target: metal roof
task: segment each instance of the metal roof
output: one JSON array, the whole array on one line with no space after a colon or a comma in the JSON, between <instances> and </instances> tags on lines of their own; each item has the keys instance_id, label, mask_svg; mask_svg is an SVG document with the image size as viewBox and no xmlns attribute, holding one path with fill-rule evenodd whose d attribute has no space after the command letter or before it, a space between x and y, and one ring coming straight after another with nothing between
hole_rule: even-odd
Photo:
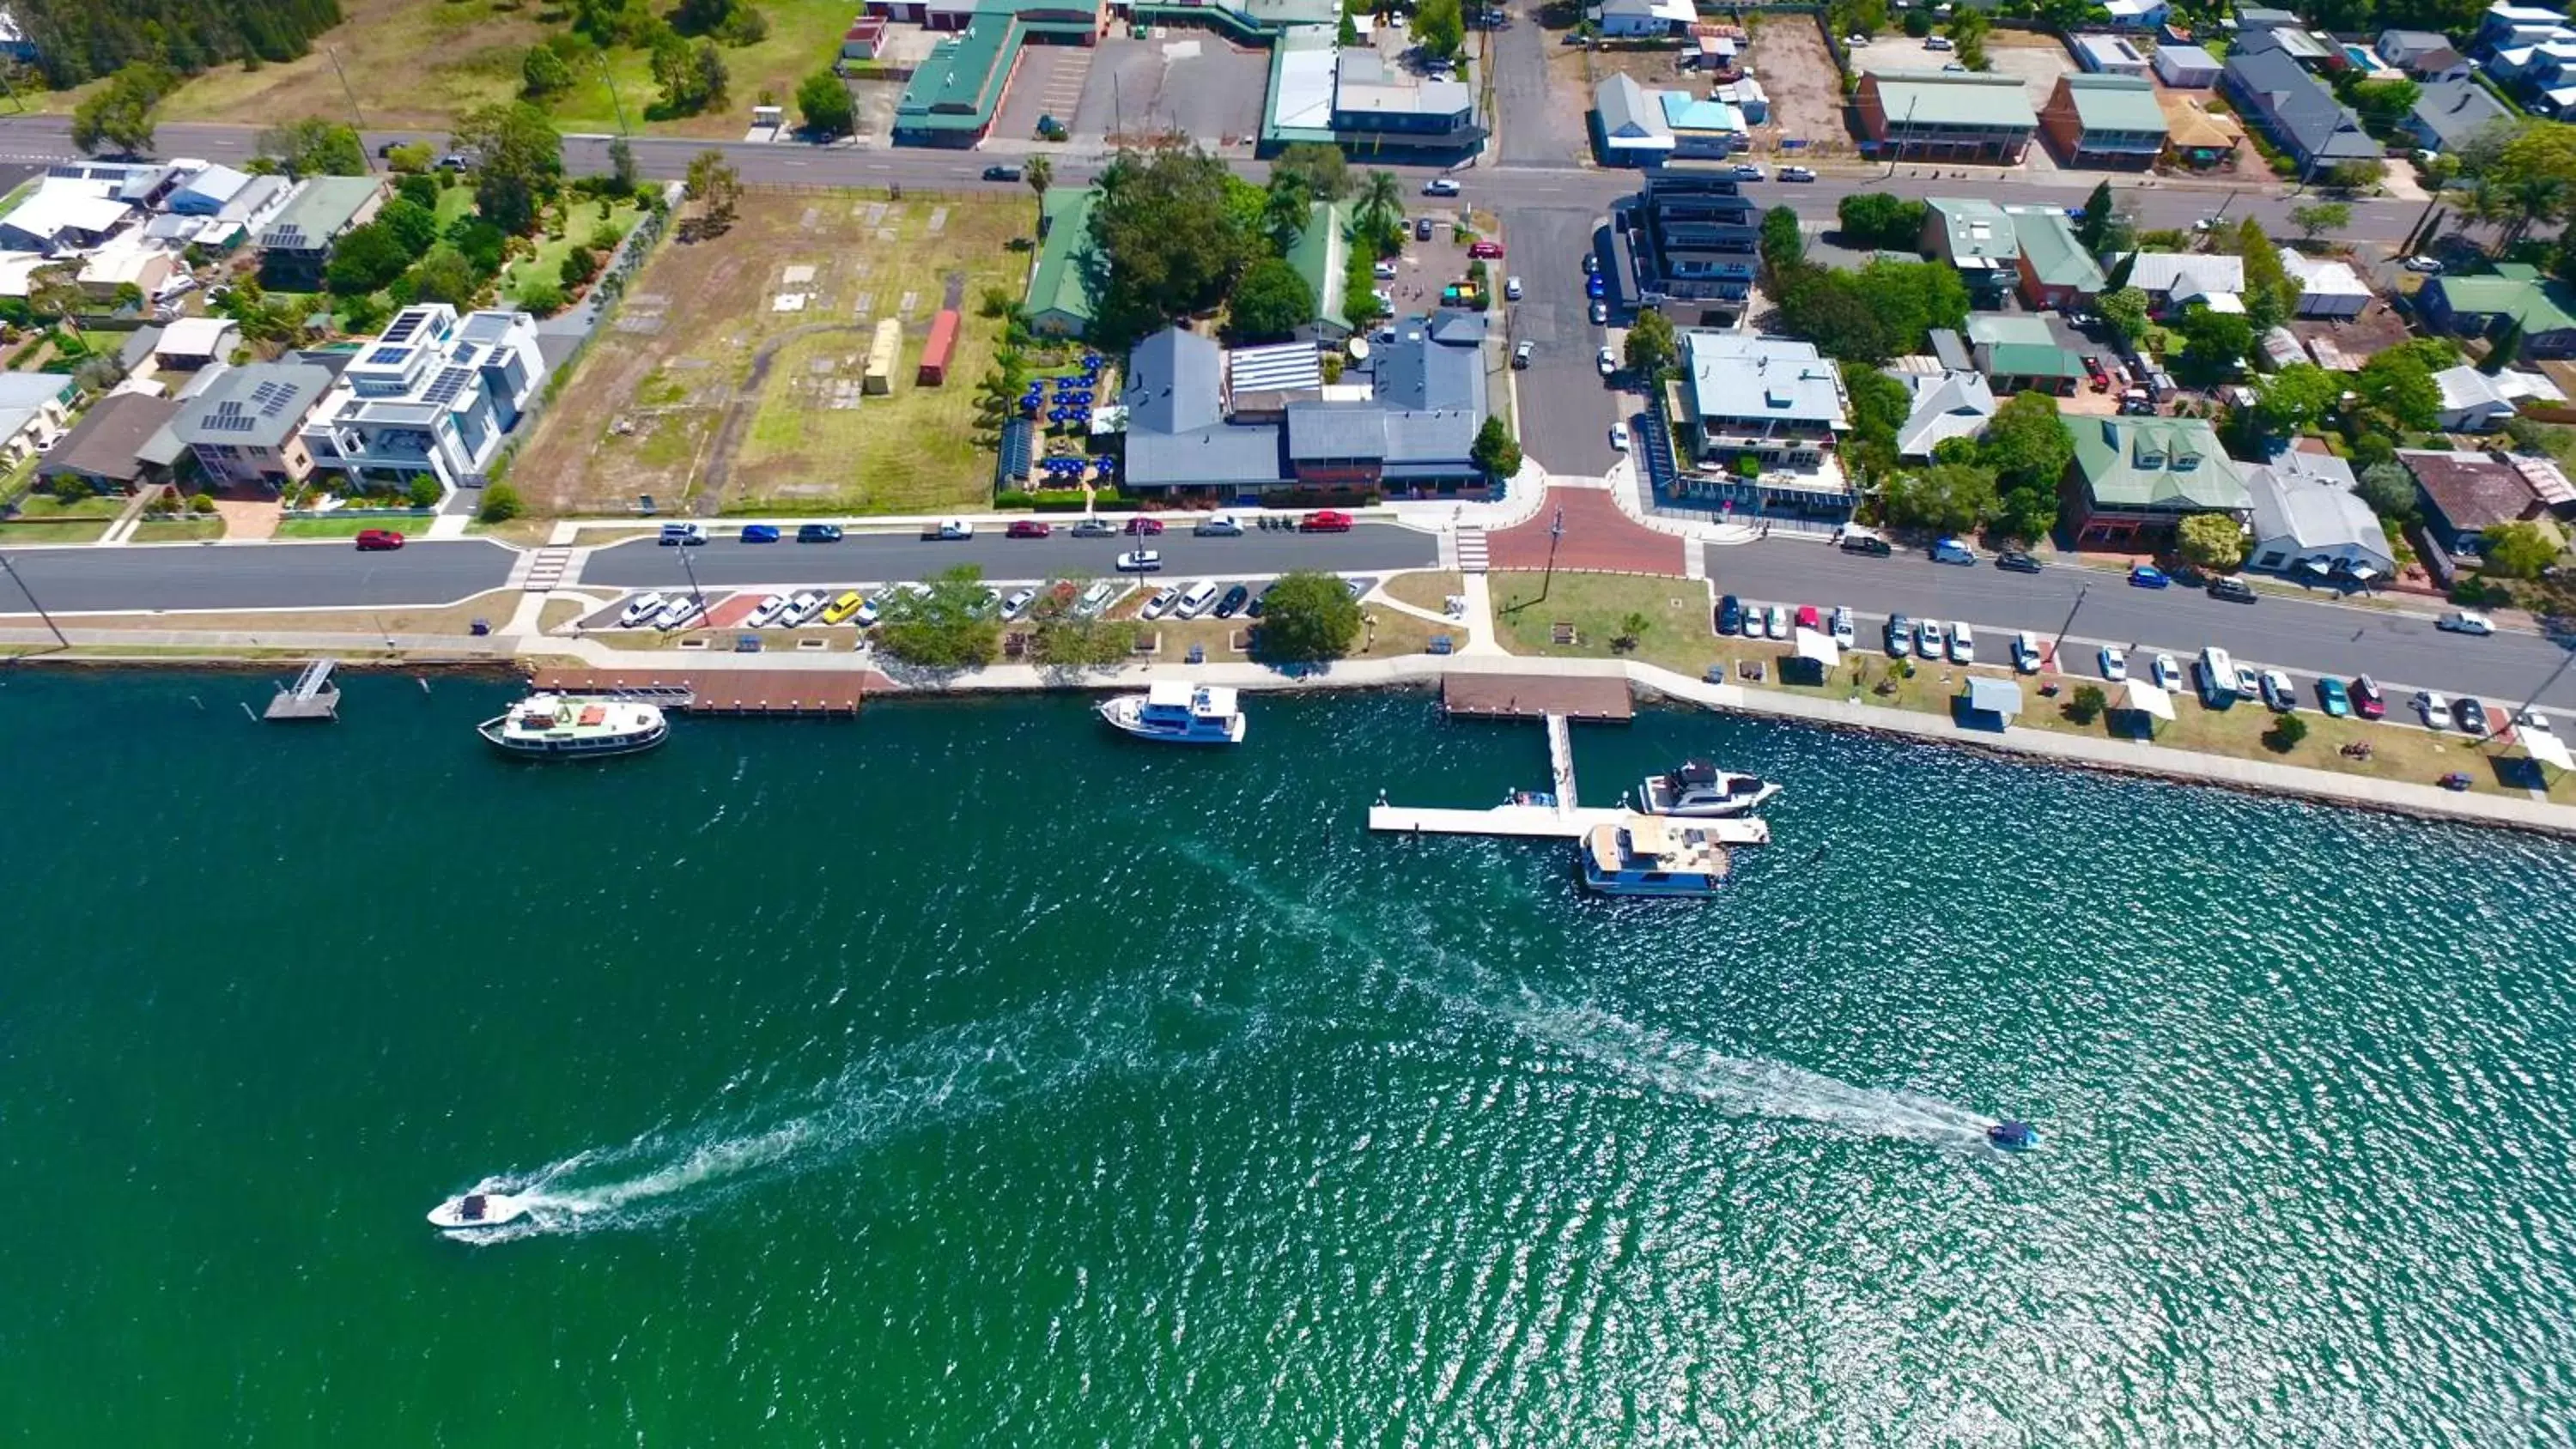
<instances>
[{"instance_id":1,"label":"metal roof","mask_svg":"<svg viewBox=\"0 0 2576 1449\"><path fill-rule=\"evenodd\" d=\"M1371 403L1295 403L1286 409L1288 456L1292 461L1365 459L1382 461L1388 453L1384 410Z\"/></svg>"},{"instance_id":2,"label":"metal roof","mask_svg":"<svg viewBox=\"0 0 2576 1449\"><path fill-rule=\"evenodd\" d=\"M1683 359L1695 414L1703 418L1809 422L1839 429L1846 424L1846 401L1837 366L1807 341L1776 337L1750 337L1736 333L1687 328L1681 335Z\"/></svg>"},{"instance_id":3,"label":"metal roof","mask_svg":"<svg viewBox=\"0 0 2576 1449\"><path fill-rule=\"evenodd\" d=\"M2018 77L1942 72L1893 71L1872 73L1889 125L1901 129L1927 125L1988 129L2036 129L2037 119L2024 84Z\"/></svg>"},{"instance_id":4,"label":"metal roof","mask_svg":"<svg viewBox=\"0 0 2576 1449\"><path fill-rule=\"evenodd\" d=\"M326 369L308 364L263 363L231 369L181 409L170 425L181 443L275 448L295 433L334 380Z\"/></svg>"}]
</instances>

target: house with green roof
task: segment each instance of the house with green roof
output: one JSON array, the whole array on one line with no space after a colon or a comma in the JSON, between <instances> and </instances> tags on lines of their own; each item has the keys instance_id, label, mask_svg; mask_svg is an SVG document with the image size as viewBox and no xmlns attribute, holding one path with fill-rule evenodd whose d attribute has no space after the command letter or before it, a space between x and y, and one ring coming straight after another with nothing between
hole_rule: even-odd
<instances>
[{"instance_id":1,"label":"house with green roof","mask_svg":"<svg viewBox=\"0 0 2576 1449\"><path fill-rule=\"evenodd\" d=\"M1979 313L1968 318L1967 337L1974 368L1986 377L1996 395L2007 397L2028 390L2056 396L2072 396L2086 376L2079 354L2063 346L2046 318L2022 314Z\"/></svg>"},{"instance_id":2,"label":"house with green roof","mask_svg":"<svg viewBox=\"0 0 2576 1449\"><path fill-rule=\"evenodd\" d=\"M2063 487L2062 519L2079 547L2158 551L2170 544L2179 521L2194 514L2219 511L2245 521L2251 514L2252 498L2243 466L2226 454L2211 423L2204 418L2152 417L2073 417L2064 421L2076 444Z\"/></svg>"},{"instance_id":3,"label":"house with green roof","mask_svg":"<svg viewBox=\"0 0 2576 1449\"><path fill-rule=\"evenodd\" d=\"M1346 308L1353 208L1348 204L1314 202L1308 222L1284 258L1308 284L1316 300L1315 334L1320 341L1337 342L1347 339L1353 329L1347 317Z\"/></svg>"},{"instance_id":4,"label":"house with green roof","mask_svg":"<svg viewBox=\"0 0 2576 1449\"><path fill-rule=\"evenodd\" d=\"M1040 334L1076 337L1084 336L1095 318L1098 295L1106 280L1106 264L1094 241L1089 219L1101 193L1095 187L1048 187L1041 199L1041 245L1023 305L1023 315L1031 330Z\"/></svg>"},{"instance_id":5,"label":"house with green roof","mask_svg":"<svg viewBox=\"0 0 2576 1449\"><path fill-rule=\"evenodd\" d=\"M386 199L383 184L377 177L317 176L301 181L259 235L261 277L266 286L286 290L312 290L318 288L336 241L349 231L372 220Z\"/></svg>"},{"instance_id":6,"label":"house with green roof","mask_svg":"<svg viewBox=\"0 0 2576 1449\"><path fill-rule=\"evenodd\" d=\"M1902 159L1965 160L2014 165L2022 162L2039 125L2020 77L1944 71L1915 72L1893 71L1864 73L1853 94L1853 104L1870 151Z\"/></svg>"},{"instance_id":7,"label":"house with green roof","mask_svg":"<svg viewBox=\"0 0 2576 1449\"><path fill-rule=\"evenodd\" d=\"M2035 309L2066 309L2100 294L2107 280L2092 255L2076 236L2071 222L2062 210L2049 207L2012 207L2019 250L2020 295L2025 304Z\"/></svg>"},{"instance_id":8,"label":"house with green roof","mask_svg":"<svg viewBox=\"0 0 2576 1449\"><path fill-rule=\"evenodd\" d=\"M2576 357L2576 292L2527 263L2501 263L2485 274L2433 277L2415 294L2414 303L2428 324L2446 332L2466 336L2497 336L2519 323L2525 354L2538 358Z\"/></svg>"},{"instance_id":9,"label":"house with green roof","mask_svg":"<svg viewBox=\"0 0 2576 1449\"><path fill-rule=\"evenodd\" d=\"M1984 198L1928 197L1924 226L1919 245L1924 254L1951 264L1968 284L1973 301L1986 305L1998 304L2019 280L2019 244L2014 219L2004 207Z\"/></svg>"},{"instance_id":10,"label":"house with green roof","mask_svg":"<svg viewBox=\"0 0 2576 1449\"><path fill-rule=\"evenodd\" d=\"M2147 169L2161 157L2170 141L2170 126L2153 83L2140 74L2072 74L2063 77L2039 115L2041 131L2060 160L2068 166Z\"/></svg>"}]
</instances>

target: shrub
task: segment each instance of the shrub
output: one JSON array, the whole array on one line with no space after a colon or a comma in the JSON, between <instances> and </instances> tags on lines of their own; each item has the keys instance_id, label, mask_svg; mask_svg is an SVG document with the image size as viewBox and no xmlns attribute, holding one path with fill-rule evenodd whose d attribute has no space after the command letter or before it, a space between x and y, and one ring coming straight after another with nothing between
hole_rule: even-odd
<instances>
[{"instance_id":1,"label":"shrub","mask_svg":"<svg viewBox=\"0 0 2576 1449\"><path fill-rule=\"evenodd\" d=\"M517 293L516 300L520 307L537 316L551 316L563 310L569 300L563 287L554 282L540 279L524 283Z\"/></svg>"},{"instance_id":2,"label":"shrub","mask_svg":"<svg viewBox=\"0 0 2576 1449\"><path fill-rule=\"evenodd\" d=\"M1010 510L1031 509L1036 506L1036 496L1028 490L998 490L994 499L995 510Z\"/></svg>"},{"instance_id":3,"label":"shrub","mask_svg":"<svg viewBox=\"0 0 2576 1449\"><path fill-rule=\"evenodd\" d=\"M427 475L422 475L414 478L407 491L408 502L416 509L429 509L437 507L444 491L435 478Z\"/></svg>"},{"instance_id":4,"label":"shrub","mask_svg":"<svg viewBox=\"0 0 2576 1449\"><path fill-rule=\"evenodd\" d=\"M200 492L189 498L188 512L201 515L212 515L216 512L214 499L208 493Z\"/></svg>"},{"instance_id":5,"label":"shrub","mask_svg":"<svg viewBox=\"0 0 2576 1449\"><path fill-rule=\"evenodd\" d=\"M2265 745L2276 753L2288 753L2307 737L2308 729L2305 720L2297 714L2283 714L2278 716L2263 737Z\"/></svg>"},{"instance_id":6,"label":"shrub","mask_svg":"<svg viewBox=\"0 0 2576 1449\"><path fill-rule=\"evenodd\" d=\"M516 488L505 483L493 483L486 487L478 515L484 523L500 523L522 516L524 505Z\"/></svg>"},{"instance_id":7,"label":"shrub","mask_svg":"<svg viewBox=\"0 0 2576 1449\"><path fill-rule=\"evenodd\" d=\"M2107 696L2099 686L2087 683L2079 685L2062 711L2066 718L2079 725L2089 725L2101 716L2107 705Z\"/></svg>"},{"instance_id":8,"label":"shrub","mask_svg":"<svg viewBox=\"0 0 2576 1449\"><path fill-rule=\"evenodd\" d=\"M87 479L76 475L64 474L56 477L50 485L49 490L56 499L65 504L77 503L91 497L93 490Z\"/></svg>"}]
</instances>

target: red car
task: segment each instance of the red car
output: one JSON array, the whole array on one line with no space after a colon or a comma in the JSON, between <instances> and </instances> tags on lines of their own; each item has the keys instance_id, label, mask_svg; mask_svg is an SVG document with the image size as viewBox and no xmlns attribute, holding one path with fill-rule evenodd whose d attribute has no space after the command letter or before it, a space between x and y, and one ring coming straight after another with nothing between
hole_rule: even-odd
<instances>
[{"instance_id":1,"label":"red car","mask_svg":"<svg viewBox=\"0 0 2576 1449\"><path fill-rule=\"evenodd\" d=\"M1300 530L1312 532L1319 531L1336 532L1349 531L1354 525L1355 520L1349 514L1333 510L1322 510L1307 516L1301 521Z\"/></svg>"},{"instance_id":2,"label":"red car","mask_svg":"<svg viewBox=\"0 0 2576 1449\"><path fill-rule=\"evenodd\" d=\"M390 551L402 548L406 537L400 532L382 529L370 528L362 530L355 535L356 548L360 551Z\"/></svg>"},{"instance_id":3,"label":"red car","mask_svg":"<svg viewBox=\"0 0 2576 1449\"><path fill-rule=\"evenodd\" d=\"M1818 607L1810 605L1802 605L1797 609L1795 617L1795 626L1802 629L1820 632L1823 628Z\"/></svg>"},{"instance_id":4,"label":"red car","mask_svg":"<svg viewBox=\"0 0 2576 1449\"><path fill-rule=\"evenodd\" d=\"M1130 519L1125 530L1126 534L1132 536L1147 536L1158 535L1164 532L1164 524L1160 521L1152 518L1139 516Z\"/></svg>"},{"instance_id":5,"label":"red car","mask_svg":"<svg viewBox=\"0 0 2576 1449\"><path fill-rule=\"evenodd\" d=\"M1472 258L1493 260L1502 258L1506 255L1504 247L1500 242L1491 240L1479 240L1471 244L1468 252Z\"/></svg>"},{"instance_id":6,"label":"red car","mask_svg":"<svg viewBox=\"0 0 2576 1449\"><path fill-rule=\"evenodd\" d=\"M2082 362L2091 380L2092 390L2099 392L2108 390L2109 376L2097 356L2087 355L2082 358Z\"/></svg>"},{"instance_id":7,"label":"red car","mask_svg":"<svg viewBox=\"0 0 2576 1449\"><path fill-rule=\"evenodd\" d=\"M2354 711L2363 718L2374 720L2383 718L2387 710L2384 693L2371 676L2363 675L2352 680L2348 693Z\"/></svg>"},{"instance_id":8,"label":"red car","mask_svg":"<svg viewBox=\"0 0 2576 1449\"><path fill-rule=\"evenodd\" d=\"M1011 523L1006 530L1006 538L1044 538L1051 536L1052 528L1048 523L1031 520L1022 520Z\"/></svg>"}]
</instances>

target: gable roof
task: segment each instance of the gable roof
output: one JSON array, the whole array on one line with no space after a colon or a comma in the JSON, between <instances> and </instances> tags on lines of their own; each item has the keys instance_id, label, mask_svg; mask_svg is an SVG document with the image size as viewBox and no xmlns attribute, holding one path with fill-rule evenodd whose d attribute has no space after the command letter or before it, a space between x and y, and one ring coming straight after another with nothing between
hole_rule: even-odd
<instances>
[{"instance_id":1,"label":"gable roof","mask_svg":"<svg viewBox=\"0 0 2576 1449\"><path fill-rule=\"evenodd\" d=\"M2454 530L2476 530L2518 520L2538 504L2538 495L2521 472L2483 452L2399 449L2396 456L2412 473L2422 491Z\"/></svg>"},{"instance_id":2,"label":"gable roof","mask_svg":"<svg viewBox=\"0 0 2576 1449\"><path fill-rule=\"evenodd\" d=\"M1986 373L1992 377L2070 379L2084 377L2086 373L2077 354L2053 343L2010 341L1984 344L1981 349Z\"/></svg>"},{"instance_id":3,"label":"gable roof","mask_svg":"<svg viewBox=\"0 0 2576 1449\"><path fill-rule=\"evenodd\" d=\"M1955 437L1975 437L1982 433L1998 406L1987 378L1977 373L1945 370L1937 374L1894 374L1912 391L1912 408L1897 434L1897 451L1900 457L1928 456L1940 442Z\"/></svg>"},{"instance_id":4,"label":"gable roof","mask_svg":"<svg viewBox=\"0 0 2576 1449\"><path fill-rule=\"evenodd\" d=\"M2377 159L2384 149L2362 131L2357 115L2295 61L2277 49L2241 51L2227 60L2227 77L2240 93L2251 96L2299 148L2319 158Z\"/></svg>"},{"instance_id":5,"label":"gable roof","mask_svg":"<svg viewBox=\"0 0 2576 1449\"><path fill-rule=\"evenodd\" d=\"M2501 263L2485 274L2435 277L2425 285L2453 312L2481 316L2508 316L2519 322L2527 334L2576 330L2576 297L2553 278L2544 278L2529 264Z\"/></svg>"},{"instance_id":6,"label":"gable roof","mask_svg":"<svg viewBox=\"0 0 2576 1449\"><path fill-rule=\"evenodd\" d=\"M2179 512L2201 510L2244 511L2252 506L2241 465L2226 454L2210 422L2200 418L2107 417L2082 419L2069 425L2075 444L2075 465L2097 506Z\"/></svg>"},{"instance_id":7,"label":"gable roof","mask_svg":"<svg viewBox=\"0 0 2576 1449\"><path fill-rule=\"evenodd\" d=\"M376 198L381 186L375 178L314 177L299 183L293 195L271 221L258 240L260 248L299 251L324 249L350 226L355 216Z\"/></svg>"},{"instance_id":8,"label":"gable roof","mask_svg":"<svg viewBox=\"0 0 2576 1449\"><path fill-rule=\"evenodd\" d=\"M1652 94L1626 73L1613 73L1596 88L1596 107L1605 140L1614 147L1669 149L1673 142L1671 130Z\"/></svg>"},{"instance_id":9,"label":"gable roof","mask_svg":"<svg viewBox=\"0 0 2576 1449\"><path fill-rule=\"evenodd\" d=\"M2509 119L2512 113L2485 87L2472 79L2425 82L2412 109L2412 117L2445 148L2454 148L2494 121Z\"/></svg>"},{"instance_id":10,"label":"gable roof","mask_svg":"<svg viewBox=\"0 0 2576 1449\"><path fill-rule=\"evenodd\" d=\"M2022 257L2041 286L2070 287L2085 294L2100 292L2107 280L2097 263L2076 238L2069 219L2056 208L2022 208L2016 211Z\"/></svg>"},{"instance_id":11,"label":"gable roof","mask_svg":"<svg viewBox=\"0 0 2576 1449\"><path fill-rule=\"evenodd\" d=\"M2164 134L2169 127L2154 84L2143 76L2116 74L2074 74L2063 77L2061 82L2082 127L2088 131L2142 132Z\"/></svg>"},{"instance_id":12,"label":"gable roof","mask_svg":"<svg viewBox=\"0 0 2576 1449\"><path fill-rule=\"evenodd\" d=\"M1024 302L1024 311L1032 317L1051 314L1071 319L1079 328L1087 327L1095 317L1096 298L1095 285L1106 278L1091 232L1090 218L1100 194L1096 187L1048 187L1040 201L1046 236Z\"/></svg>"},{"instance_id":13,"label":"gable roof","mask_svg":"<svg viewBox=\"0 0 2576 1449\"><path fill-rule=\"evenodd\" d=\"M2018 77L1946 72L1892 71L1869 73L1867 79L1876 82L1884 113L1892 126L1933 124L1984 129L2035 129L2038 123L2023 83Z\"/></svg>"},{"instance_id":14,"label":"gable roof","mask_svg":"<svg viewBox=\"0 0 2576 1449\"><path fill-rule=\"evenodd\" d=\"M82 419L44 454L38 471L49 476L57 472L70 472L131 482L141 474L137 453L170 419L180 406L172 400L139 392L112 393L92 406Z\"/></svg>"},{"instance_id":15,"label":"gable roof","mask_svg":"<svg viewBox=\"0 0 2576 1449\"><path fill-rule=\"evenodd\" d=\"M2301 283L2302 292L2308 294L2370 297L2371 290L2350 265L2342 261L2311 259L2287 245L2277 248L2280 260L2287 275Z\"/></svg>"},{"instance_id":16,"label":"gable roof","mask_svg":"<svg viewBox=\"0 0 2576 1449\"><path fill-rule=\"evenodd\" d=\"M1350 254L1347 205L1318 201L1310 204L1308 220L1285 255L1285 260L1306 281L1315 299L1315 321L1347 332L1352 328L1347 316L1348 259Z\"/></svg>"},{"instance_id":17,"label":"gable roof","mask_svg":"<svg viewBox=\"0 0 2576 1449\"><path fill-rule=\"evenodd\" d=\"M262 363L229 369L181 407L169 425L180 444L276 448L299 429L316 402L329 390L334 380L330 371L315 365L295 363Z\"/></svg>"},{"instance_id":18,"label":"gable roof","mask_svg":"<svg viewBox=\"0 0 2576 1449\"><path fill-rule=\"evenodd\" d=\"M0 223L48 242L68 230L105 234L119 225L132 209L127 203L71 187L40 185L36 192L2 218Z\"/></svg>"},{"instance_id":19,"label":"gable roof","mask_svg":"<svg viewBox=\"0 0 2576 1449\"><path fill-rule=\"evenodd\" d=\"M2259 466L2246 470L2252 525L2258 542L2287 544L2298 553L2364 553L2376 561L2384 572L2393 566L2385 531L2376 514L2354 492L2301 478L2275 467Z\"/></svg>"},{"instance_id":20,"label":"gable roof","mask_svg":"<svg viewBox=\"0 0 2576 1449\"><path fill-rule=\"evenodd\" d=\"M2242 257L2224 254L2136 252L2129 284L2150 293L2169 294L2177 298L2217 294L2239 294L2245 289Z\"/></svg>"}]
</instances>

